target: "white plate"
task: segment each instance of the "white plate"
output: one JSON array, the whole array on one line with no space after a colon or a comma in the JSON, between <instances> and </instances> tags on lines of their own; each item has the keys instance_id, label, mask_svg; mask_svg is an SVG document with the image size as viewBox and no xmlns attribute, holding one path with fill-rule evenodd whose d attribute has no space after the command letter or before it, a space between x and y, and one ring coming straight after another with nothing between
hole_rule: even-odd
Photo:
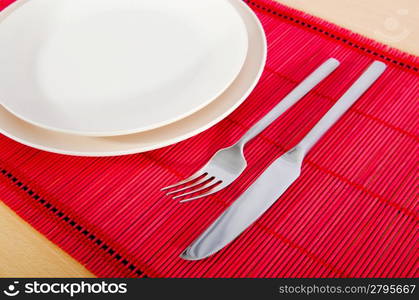
<instances>
[{"instance_id":1,"label":"white plate","mask_svg":"<svg viewBox=\"0 0 419 300\"><path fill-rule=\"evenodd\" d=\"M72 134L92 136L108 136L134 133L154 129L177 121L201 109L222 94L238 75L246 58L248 43L246 27L236 10L226 0L36 0L25 3L3 20L0 27L0 103L11 112L25 121L44 128Z\"/></svg>"},{"instance_id":2,"label":"white plate","mask_svg":"<svg viewBox=\"0 0 419 300\"><path fill-rule=\"evenodd\" d=\"M170 125L146 132L131 135L105 138L95 137L86 137L59 133L47 130L34 126L19 119L0 106L0 132L8 137L26 145L43 150L63 154L86 156L110 156L132 154L156 149L176 143L191 137L209 128L223 119L238 107L248 96L260 78L266 61L266 41L263 29L259 21L252 11L240 0L228 0L238 10L246 25L249 37L249 48L248 55L242 70L237 78L233 83L222 95L209 105L192 115ZM14 9L12 4L7 10Z\"/></svg>"}]
</instances>

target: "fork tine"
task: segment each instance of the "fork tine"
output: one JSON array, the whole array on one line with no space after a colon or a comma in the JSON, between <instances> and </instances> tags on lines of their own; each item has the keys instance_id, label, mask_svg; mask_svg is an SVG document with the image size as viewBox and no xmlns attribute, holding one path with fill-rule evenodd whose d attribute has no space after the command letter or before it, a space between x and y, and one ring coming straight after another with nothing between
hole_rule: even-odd
<instances>
[{"instance_id":1,"label":"fork tine","mask_svg":"<svg viewBox=\"0 0 419 300\"><path fill-rule=\"evenodd\" d=\"M161 191L163 191L171 189L187 183L192 181L207 173L201 173L199 171L192 175L188 178L177 183L166 187L161 189Z\"/></svg>"},{"instance_id":2,"label":"fork tine","mask_svg":"<svg viewBox=\"0 0 419 300\"><path fill-rule=\"evenodd\" d=\"M204 177L198 180L192 184L176 190L170 192L165 195L170 195L184 191L188 189L191 189L204 183L209 180L210 181L211 181L215 178L213 177L209 177L207 173Z\"/></svg>"},{"instance_id":3,"label":"fork tine","mask_svg":"<svg viewBox=\"0 0 419 300\"><path fill-rule=\"evenodd\" d=\"M173 197L173 199L177 199L188 195L202 191L210 188L214 187L220 183L222 182L220 181L218 181L214 183L214 180L211 180L211 181L207 183L201 187L195 190L193 190L189 192Z\"/></svg>"},{"instance_id":4,"label":"fork tine","mask_svg":"<svg viewBox=\"0 0 419 300\"><path fill-rule=\"evenodd\" d=\"M189 202L205 197L213 194L219 191L224 188L223 184L221 184L219 185L208 192L201 195L196 196L191 198L185 199L180 201L180 203L184 203Z\"/></svg>"}]
</instances>

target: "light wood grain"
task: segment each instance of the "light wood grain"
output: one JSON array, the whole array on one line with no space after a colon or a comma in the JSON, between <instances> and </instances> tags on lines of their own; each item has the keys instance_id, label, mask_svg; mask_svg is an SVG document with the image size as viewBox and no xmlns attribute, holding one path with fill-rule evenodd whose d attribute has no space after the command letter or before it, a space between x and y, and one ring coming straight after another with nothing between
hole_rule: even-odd
<instances>
[{"instance_id":1,"label":"light wood grain","mask_svg":"<svg viewBox=\"0 0 419 300\"><path fill-rule=\"evenodd\" d=\"M419 35L417 30L419 26L419 0L413 0L362 0L281 0L280 2L315 15L379 41L413 54L419 55ZM67 254L36 231L2 203L0 201L0 277L92 277L93 275Z\"/></svg>"},{"instance_id":2,"label":"light wood grain","mask_svg":"<svg viewBox=\"0 0 419 300\"><path fill-rule=\"evenodd\" d=\"M2 202L0 202L0 277L92 277L92 274L66 253L39 233L20 218Z\"/></svg>"},{"instance_id":3,"label":"light wood grain","mask_svg":"<svg viewBox=\"0 0 419 300\"><path fill-rule=\"evenodd\" d=\"M317 16L383 43L419 56L419 1L417 0L355 0L280 0L279 2Z\"/></svg>"}]
</instances>

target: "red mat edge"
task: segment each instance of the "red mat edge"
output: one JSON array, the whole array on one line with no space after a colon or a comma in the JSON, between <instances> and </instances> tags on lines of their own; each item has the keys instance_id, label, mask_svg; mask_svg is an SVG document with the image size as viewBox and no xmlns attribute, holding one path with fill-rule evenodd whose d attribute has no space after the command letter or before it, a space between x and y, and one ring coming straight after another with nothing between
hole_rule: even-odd
<instances>
[{"instance_id":1,"label":"red mat edge","mask_svg":"<svg viewBox=\"0 0 419 300\"><path fill-rule=\"evenodd\" d=\"M377 41L323 19L272 0L259 0L255 1L247 0L242 0L253 9L262 13L282 20L311 32L315 32L325 38L339 43L346 47L375 59L380 60L391 65L419 75L419 56L414 55ZM317 26L312 26L314 22ZM280 11L283 13L278 13Z\"/></svg>"}]
</instances>

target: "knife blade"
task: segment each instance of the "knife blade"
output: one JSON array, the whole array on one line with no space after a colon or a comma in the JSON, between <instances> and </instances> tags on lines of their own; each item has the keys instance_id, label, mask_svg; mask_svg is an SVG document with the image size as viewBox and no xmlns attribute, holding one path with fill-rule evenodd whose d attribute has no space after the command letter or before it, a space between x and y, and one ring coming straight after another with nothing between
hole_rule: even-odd
<instances>
[{"instance_id":1,"label":"knife blade","mask_svg":"<svg viewBox=\"0 0 419 300\"><path fill-rule=\"evenodd\" d=\"M328 129L334 125L337 121L373 84L382 74L386 68L386 64L375 60L359 78L325 115L298 145L274 161L250 187L211 225L182 253L180 257L186 260L200 260L212 255L220 250L230 243L267 211L288 188L299 178L303 161L306 154L323 135Z\"/></svg>"}]
</instances>

